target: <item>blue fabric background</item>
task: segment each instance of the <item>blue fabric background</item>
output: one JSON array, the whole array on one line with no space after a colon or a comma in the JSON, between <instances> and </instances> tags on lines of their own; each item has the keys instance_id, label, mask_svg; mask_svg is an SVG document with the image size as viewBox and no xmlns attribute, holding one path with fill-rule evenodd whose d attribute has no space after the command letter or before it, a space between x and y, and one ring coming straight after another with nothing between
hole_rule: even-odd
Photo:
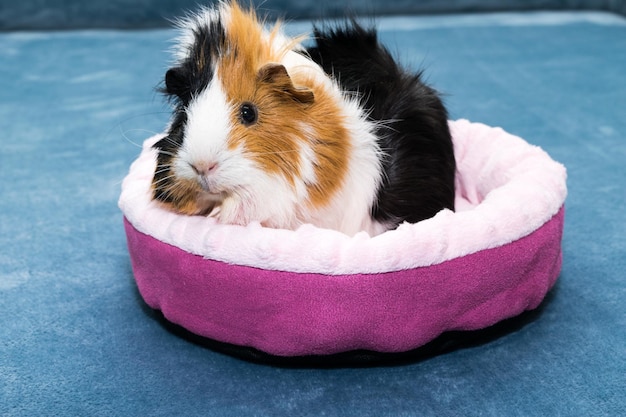
<instances>
[{"instance_id":1,"label":"blue fabric background","mask_svg":"<svg viewBox=\"0 0 626 417\"><path fill-rule=\"evenodd\" d=\"M110 0L106 1L62 0L0 0L0 30L31 29L58 29L94 27L133 28L160 27L167 25L169 20L185 12L196 8L198 4L212 4L217 0ZM343 15L348 13L381 15L449 13L491 11L512 11L545 9L554 10L601 10L626 14L626 0L342 0L244 0L241 4L253 4L271 16L292 19L315 18Z\"/></svg>"},{"instance_id":2,"label":"blue fabric background","mask_svg":"<svg viewBox=\"0 0 626 417\"><path fill-rule=\"evenodd\" d=\"M170 30L0 33L0 416L58 415L347 416L611 416L626 415L626 220L626 19L613 14L591 13L533 13L387 18L380 18L381 37L408 67L425 66L428 80L445 93L451 116L499 126L540 146L568 168L570 193L567 201L563 270L556 288L537 313L487 339L446 353L393 366L326 369L288 368L254 364L203 348L168 332L143 305L133 281L117 199L121 182L143 139L162 130L168 118L167 106L155 91L169 62ZM295 22L289 30L306 30L309 25Z\"/></svg>"}]
</instances>

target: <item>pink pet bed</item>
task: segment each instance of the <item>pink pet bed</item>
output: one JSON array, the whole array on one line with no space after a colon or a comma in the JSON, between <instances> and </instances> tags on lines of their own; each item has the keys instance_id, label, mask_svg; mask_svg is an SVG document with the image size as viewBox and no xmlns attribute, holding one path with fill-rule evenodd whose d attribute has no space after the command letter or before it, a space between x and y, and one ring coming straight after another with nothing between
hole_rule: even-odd
<instances>
[{"instance_id":1,"label":"pink pet bed","mask_svg":"<svg viewBox=\"0 0 626 417\"><path fill-rule=\"evenodd\" d=\"M566 168L552 160L544 151L498 128L461 120L450 122L458 168L457 179L456 213L445 209L431 219L397 228L372 238L363 232L352 237L307 224L294 231L264 228L257 224L243 226L221 225L208 217L178 215L162 209L150 199L150 184L155 165L155 153L150 147L160 136L146 140L142 151L123 183L119 204L123 214L133 272L141 295L149 306L162 312L166 319L197 335L223 343L259 350L267 354L288 357L333 354L358 350L381 352L404 352L418 348L445 332L482 329L538 306L557 279L561 268L561 242L566 192Z\"/></svg>"}]
</instances>

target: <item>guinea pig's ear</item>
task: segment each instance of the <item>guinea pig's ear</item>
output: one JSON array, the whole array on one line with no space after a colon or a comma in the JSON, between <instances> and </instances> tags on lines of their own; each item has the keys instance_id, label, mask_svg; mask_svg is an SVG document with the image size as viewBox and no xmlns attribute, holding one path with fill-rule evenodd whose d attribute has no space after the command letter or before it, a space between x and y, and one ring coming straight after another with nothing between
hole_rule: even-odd
<instances>
[{"instance_id":1,"label":"guinea pig's ear","mask_svg":"<svg viewBox=\"0 0 626 417\"><path fill-rule=\"evenodd\" d=\"M295 100L301 103L308 104L314 102L314 94L312 90L306 87L298 87L294 86L290 77L285 67L280 64L271 63L263 66L258 73L259 82L272 84L275 89L286 93Z\"/></svg>"},{"instance_id":2,"label":"guinea pig's ear","mask_svg":"<svg viewBox=\"0 0 626 417\"><path fill-rule=\"evenodd\" d=\"M187 102L188 97L190 94L190 86L188 80L184 72L184 69L179 67L175 67L168 70L165 75L165 93L171 96L175 96L179 98L184 102Z\"/></svg>"}]
</instances>

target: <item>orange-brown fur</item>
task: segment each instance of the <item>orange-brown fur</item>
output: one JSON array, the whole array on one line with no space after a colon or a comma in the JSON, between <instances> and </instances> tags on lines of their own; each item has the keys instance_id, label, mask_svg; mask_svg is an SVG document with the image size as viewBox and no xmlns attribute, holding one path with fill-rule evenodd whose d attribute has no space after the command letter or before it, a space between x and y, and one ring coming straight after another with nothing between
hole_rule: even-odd
<instances>
[{"instance_id":1,"label":"orange-brown fur","mask_svg":"<svg viewBox=\"0 0 626 417\"><path fill-rule=\"evenodd\" d=\"M268 35L264 34L253 11L243 11L234 1L230 6L230 20L227 26L227 55L220 58L217 74L234 109L233 120L237 120L237 111L241 103L248 102L254 103L259 108L259 119L255 125L245 126L235 123L229 144L233 149L243 144L244 148L263 170L269 173L281 175L292 185L301 172L299 149L303 146L311 146L316 156L315 171L317 182L309 187L309 201L312 207L324 206L340 186L346 173L349 148L348 132L343 125L337 103L326 89L311 77L296 70L291 72L286 80L279 76L266 80L263 76L264 67L280 62L294 44L289 44L277 50L275 46L281 27L277 24ZM295 122L303 122L312 128L315 138L311 138L301 131L302 126ZM306 94L311 91L314 98L312 102L302 97L297 97L298 93Z\"/></svg>"}]
</instances>

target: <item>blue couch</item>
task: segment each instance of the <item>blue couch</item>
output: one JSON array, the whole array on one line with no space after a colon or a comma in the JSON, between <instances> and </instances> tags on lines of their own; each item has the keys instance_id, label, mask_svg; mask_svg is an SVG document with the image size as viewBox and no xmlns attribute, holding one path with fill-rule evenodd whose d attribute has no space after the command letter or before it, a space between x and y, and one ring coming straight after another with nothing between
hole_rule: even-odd
<instances>
[{"instance_id":1,"label":"blue couch","mask_svg":"<svg viewBox=\"0 0 626 417\"><path fill-rule=\"evenodd\" d=\"M275 366L242 359L169 328L143 304L134 284L117 200L121 182L143 139L163 129L170 113L156 89L167 67L173 31L166 26L167 19L195 6L196 1L0 1L0 416L88 416L92 415L167 416L613 416L626 415L626 51L626 1L489 0L425 1L351 1L347 9L360 14L377 13L381 38L409 67L425 66L428 80L443 92L452 118L464 118L503 128L543 148L569 169L569 188L563 244L563 269L557 285L539 309L482 331L445 336L422 350L373 362L336 361L331 368L319 363L285 363ZM288 29L297 33L310 27L306 19L343 13L336 2L268 0L261 7L292 19Z\"/></svg>"}]
</instances>

